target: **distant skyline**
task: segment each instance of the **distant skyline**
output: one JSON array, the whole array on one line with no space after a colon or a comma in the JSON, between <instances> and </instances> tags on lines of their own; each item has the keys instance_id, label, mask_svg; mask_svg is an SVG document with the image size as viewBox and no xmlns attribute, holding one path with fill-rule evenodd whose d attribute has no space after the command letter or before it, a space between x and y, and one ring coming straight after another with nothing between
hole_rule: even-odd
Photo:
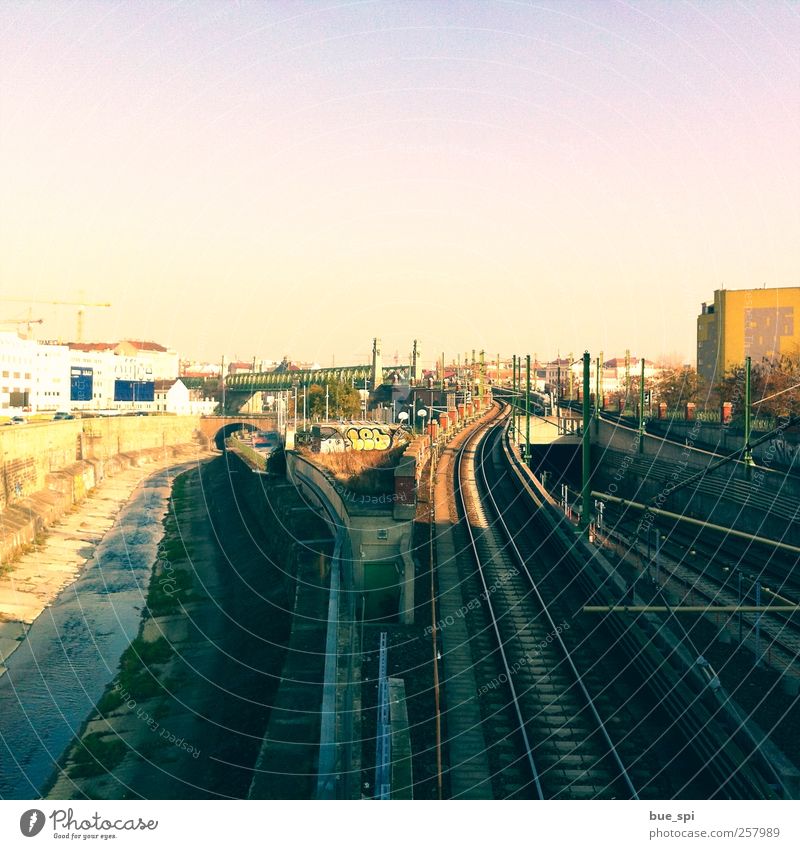
<instances>
[{"instance_id":1,"label":"distant skyline","mask_svg":"<svg viewBox=\"0 0 800 849\"><path fill-rule=\"evenodd\" d=\"M488 357L515 352L637 354L694 363L696 315L717 289L800 285L796 243L800 225L800 6L785 3L525 2L126 2L4 2L0 8L0 296L112 302L111 309L86 310L86 339L148 338L174 347L184 356L218 361L221 354L349 363L368 362L372 336L381 337L387 363L397 349L403 362L414 338L421 340L425 366L441 355L484 349ZM32 305L38 338L74 338L75 308ZM26 316L25 305L0 301L0 320Z\"/></svg>"}]
</instances>

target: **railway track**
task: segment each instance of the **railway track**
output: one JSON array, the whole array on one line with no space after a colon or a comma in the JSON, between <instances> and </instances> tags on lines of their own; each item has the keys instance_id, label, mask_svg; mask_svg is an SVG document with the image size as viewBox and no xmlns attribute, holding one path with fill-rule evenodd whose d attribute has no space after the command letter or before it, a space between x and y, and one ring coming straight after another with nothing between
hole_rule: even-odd
<instances>
[{"instance_id":1,"label":"railway track","mask_svg":"<svg viewBox=\"0 0 800 849\"><path fill-rule=\"evenodd\" d=\"M787 563L779 565L745 559L741 544L723 540L716 543L694 534L672 527L663 531L659 574L670 582L681 603L706 602L711 605L734 605L742 602L755 603L754 583L768 581L771 587L763 587L763 603L795 603L800 591ZM773 666L779 669L796 669L800 650L800 613L764 612L757 623L758 613L726 614L723 621L716 622L720 626L738 624L737 616L741 616L745 638L752 635L758 623L763 640L762 648ZM617 509L607 510L606 515L610 535L645 564L646 560L645 544L637 535L637 521L622 517ZM745 576L741 598L736 571L741 570ZM644 565L643 569L655 575L655 571ZM792 597L785 598L787 591Z\"/></svg>"},{"instance_id":2,"label":"railway track","mask_svg":"<svg viewBox=\"0 0 800 849\"><path fill-rule=\"evenodd\" d=\"M501 673L483 685L485 690L504 694L489 712L494 726L506 732L499 735L506 748L510 739L516 741L516 752L502 770L511 771L509 795L551 799L639 798L637 791L591 693L561 634L571 625L548 607L529 568L531 552L523 552L495 494L504 477L494 461L506 416L480 430L461 447L456 462L456 496L470 550L474 558L488 627L483 630L481 652L493 655ZM559 554L541 543L536 546L536 558L551 558L551 566L558 561ZM493 636L493 648L484 645Z\"/></svg>"}]
</instances>

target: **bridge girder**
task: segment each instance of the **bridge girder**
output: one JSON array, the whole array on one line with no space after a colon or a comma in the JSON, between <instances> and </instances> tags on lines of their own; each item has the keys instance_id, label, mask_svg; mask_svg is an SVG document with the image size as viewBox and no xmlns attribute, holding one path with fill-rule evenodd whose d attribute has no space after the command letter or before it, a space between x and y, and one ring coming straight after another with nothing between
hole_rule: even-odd
<instances>
[{"instance_id":1,"label":"bridge girder","mask_svg":"<svg viewBox=\"0 0 800 849\"><path fill-rule=\"evenodd\" d=\"M363 388L364 381L370 381L372 373L371 365L356 365L358 366L336 367L286 372L266 372L229 375L225 380L226 391L230 392L251 394L262 391L279 391L316 384L323 385L339 382L351 382L358 388ZM394 372L408 372L408 366L393 366L382 368L384 381Z\"/></svg>"}]
</instances>

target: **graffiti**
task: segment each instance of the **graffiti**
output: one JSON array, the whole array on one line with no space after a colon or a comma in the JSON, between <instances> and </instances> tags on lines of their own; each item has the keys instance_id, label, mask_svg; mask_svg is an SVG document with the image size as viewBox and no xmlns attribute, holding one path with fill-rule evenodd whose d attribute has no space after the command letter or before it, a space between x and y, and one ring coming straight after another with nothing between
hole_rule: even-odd
<instances>
[{"instance_id":1,"label":"graffiti","mask_svg":"<svg viewBox=\"0 0 800 849\"><path fill-rule=\"evenodd\" d=\"M386 429L376 426L364 426L360 427L354 426L348 428L345 433L345 438L349 441L351 450L361 451L378 450L384 450L388 449L391 443L391 435Z\"/></svg>"},{"instance_id":2,"label":"graffiti","mask_svg":"<svg viewBox=\"0 0 800 849\"><path fill-rule=\"evenodd\" d=\"M344 423L340 425L313 425L311 439L312 451L324 453L335 453L349 451L384 451L408 440L401 428L392 431L389 425L373 423L365 424L350 424Z\"/></svg>"}]
</instances>

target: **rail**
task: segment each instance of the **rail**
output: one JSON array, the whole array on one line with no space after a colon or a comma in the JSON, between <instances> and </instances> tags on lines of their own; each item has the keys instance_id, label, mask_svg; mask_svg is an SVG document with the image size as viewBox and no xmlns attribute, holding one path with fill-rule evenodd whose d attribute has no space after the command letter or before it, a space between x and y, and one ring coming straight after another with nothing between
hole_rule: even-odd
<instances>
[{"instance_id":1,"label":"rail","mask_svg":"<svg viewBox=\"0 0 800 849\"><path fill-rule=\"evenodd\" d=\"M469 514L462 483L464 476L464 458L470 447L475 446L476 483L480 482L484 493L480 497L486 499L502 531L503 547L510 550L525 576L533 598L557 647L558 656L564 660L571 680L576 683L579 697L591 717L592 734L600 732L602 759L610 756L618 774L631 798L639 798L636 789L591 695L563 639L550 610L528 568L494 495L494 489L487 475L487 454L494 446L498 437L508 430L508 409L499 416L501 423L490 423L462 447L457 457L457 479L456 491L461 510L467 520L465 524L484 592L483 596L490 618L506 679L525 752L538 799L549 798L543 784L543 774L536 761L535 744L531 743L521 698L514 683L514 677L499 623L500 619L506 613L497 611L492 599L477 538L468 519Z\"/></svg>"},{"instance_id":2,"label":"rail","mask_svg":"<svg viewBox=\"0 0 800 849\"><path fill-rule=\"evenodd\" d=\"M639 797L614 743L580 674L565 643L535 582L532 577L502 514L498 507L485 473L486 464L482 461L480 465L488 496L511 547L520 563L538 602L541 606L549 625L573 675L608 748L609 752L620 771L620 775L634 799ZM507 444L508 434L506 429L503 445L507 458L516 461Z\"/></svg>"},{"instance_id":3,"label":"rail","mask_svg":"<svg viewBox=\"0 0 800 849\"><path fill-rule=\"evenodd\" d=\"M660 702L672 716L680 719L684 735L720 783L717 788L730 787L731 798L777 798L773 788L779 786L786 790L785 784L747 727L737 720L728 695L710 686L705 678L699 689L698 662L681 640L671 637L659 619L643 612L623 626L621 617L609 616L605 619L619 645ZM546 503L547 520L555 536L561 536L565 549L573 551L580 546L566 517L530 470L515 457L507 432L503 443L507 458L521 486L535 504ZM591 581L587 593L605 586L618 598L624 597L626 588L609 564L603 565L601 554L586 547L587 558L578 574L583 581ZM602 566L602 571L593 579L587 569L593 565ZM653 670L663 670L667 675L656 675ZM710 693L710 700L703 699L703 691Z\"/></svg>"},{"instance_id":4,"label":"rail","mask_svg":"<svg viewBox=\"0 0 800 849\"><path fill-rule=\"evenodd\" d=\"M533 747L528 737L525 720L522 714L519 697L513 682L513 674L504 647L504 643L498 625L498 618L495 613L475 536L468 519L465 524L483 588L487 606L492 622L507 680L524 745L527 760L530 768L539 800L545 798L538 769L533 756ZM465 442L459 450L456 459L455 490L462 514L467 517L467 507L461 483L463 458L467 447L482 438L480 429L475 436ZM509 415L506 410L499 415L503 417Z\"/></svg>"}]
</instances>

